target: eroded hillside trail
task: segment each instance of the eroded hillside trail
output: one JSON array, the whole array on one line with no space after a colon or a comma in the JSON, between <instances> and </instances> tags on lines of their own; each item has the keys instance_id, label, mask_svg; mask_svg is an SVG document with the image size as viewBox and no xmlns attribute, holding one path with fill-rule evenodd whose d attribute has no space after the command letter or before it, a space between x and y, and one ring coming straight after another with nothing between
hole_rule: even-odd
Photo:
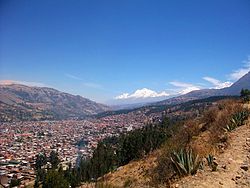
<instances>
[{"instance_id":1,"label":"eroded hillside trail","mask_svg":"<svg viewBox=\"0 0 250 188\"><path fill-rule=\"evenodd\" d=\"M242 187L242 188L246 187L250 188L250 117L244 126L239 127L235 130L229 134L229 142L228 140L229 145L227 149L221 154L216 157L216 161L218 164L218 170L212 173L211 170L206 170L198 173L194 176L190 176L182 179L178 182L173 185L173 187L190 188L196 187L203 188L237 188Z\"/></svg>"}]
</instances>

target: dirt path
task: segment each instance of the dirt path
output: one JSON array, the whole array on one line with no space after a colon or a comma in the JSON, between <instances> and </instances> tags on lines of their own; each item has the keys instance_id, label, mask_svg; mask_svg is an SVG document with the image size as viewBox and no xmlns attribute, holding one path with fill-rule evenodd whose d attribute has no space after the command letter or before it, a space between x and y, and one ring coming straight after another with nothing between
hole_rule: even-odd
<instances>
[{"instance_id":1,"label":"dirt path","mask_svg":"<svg viewBox=\"0 0 250 188\"><path fill-rule=\"evenodd\" d=\"M194 176L190 176L183 179L179 182L175 183L174 187L191 188L195 187L204 188L221 188L219 187L227 188L231 188L246 187L250 188L250 120L248 123L238 128L229 135L229 142L230 144L223 154L219 155L217 161L219 165L217 172L212 172L209 170L201 172Z\"/></svg>"}]
</instances>

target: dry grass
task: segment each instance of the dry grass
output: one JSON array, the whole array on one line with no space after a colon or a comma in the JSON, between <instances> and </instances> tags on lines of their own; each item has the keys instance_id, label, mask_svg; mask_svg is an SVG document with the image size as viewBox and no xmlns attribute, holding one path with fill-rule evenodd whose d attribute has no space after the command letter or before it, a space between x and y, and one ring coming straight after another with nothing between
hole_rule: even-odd
<instances>
[{"instance_id":1,"label":"dry grass","mask_svg":"<svg viewBox=\"0 0 250 188\"><path fill-rule=\"evenodd\" d=\"M234 114L243 110L243 106L241 103L233 101L234 100L224 100L220 102L216 106L211 108L207 111L204 114L203 118L197 122L202 125L197 131L199 136L195 139L191 141L189 145L192 148L203 157L207 156L209 154L215 154L222 151L226 146L227 148L227 139L228 137L226 131L225 133L225 128L228 124L229 123L232 116Z\"/></svg>"},{"instance_id":2,"label":"dry grass","mask_svg":"<svg viewBox=\"0 0 250 188\"><path fill-rule=\"evenodd\" d=\"M216 156L227 147L227 133L225 132L225 128L229 122L233 114L243 110L243 105L240 101L230 100L224 100L219 102L214 106L204 112L203 116L198 118L179 123L173 127L171 133L172 137L168 139L161 149L155 151L143 159L137 161L133 161L114 172L104 176L104 181L107 181L111 185L118 187L160 187L163 185L168 188L174 180L175 181L177 177L170 159L172 151L181 149L190 148L202 158L207 156L210 154Z\"/></svg>"},{"instance_id":3,"label":"dry grass","mask_svg":"<svg viewBox=\"0 0 250 188\"><path fill-rule=\"evenodd\" d=\"M170 158L171 153L182 148L190 148L200 155L200 157L205 157L209 154L216 155L224 150L227 146L227 133L225 132L225 128L230 121L232 115L243 110L243 104L238 101L232 100L223 100L216 105L205 111L203 117L187 121L181 126L179 128L171 139L169 139L162 149L162 154L158 158L158 164L154 172L153 180L154 184L165 183L167 187L170 182L176 178L176 175L171 163Z\"/></svg>"},{"instance_id":4,"label":"dry grass","mask_svg":"<svg viewBox=\"0 0 250 188\"><path fill-rule=\"evenodd\" d=\"M111 183L105 182L98 182L96 183L86 183L81 185L80 188L120 188L115 186L110 184Z\"/></svg>"},{"instance_id":5,"label":"dry grass","mask_svg":"<svg viewBox=\"0 0 250 188\"><path fill-rule=\"evenodd\" d=\"M106 174L104 177L104 181L106 181L111 185L122 188L125 187L139 187L143 184L144 188L151 180L151 172L156 166L156 160L158 155L159 157L159 150L156 150L144 158L139 160L133 161L126 165L118 168L117 170L111 173Z\"/></svg>"}]
</instances>

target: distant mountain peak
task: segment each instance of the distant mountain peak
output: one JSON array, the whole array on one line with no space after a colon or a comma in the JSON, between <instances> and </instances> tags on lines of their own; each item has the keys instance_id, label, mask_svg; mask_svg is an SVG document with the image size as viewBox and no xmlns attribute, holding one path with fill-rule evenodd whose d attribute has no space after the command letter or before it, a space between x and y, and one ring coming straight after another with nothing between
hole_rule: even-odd
<instances>
[{"instance_id":1,"label":"distant mountain peak","mask_svg":"<svg viewBox=\"0 0 250 188\"><path fill-rule=\"evenodd\" d=\"M101 104L95 102L77 95L74 95L59 91L55 89L46 87L29 86L17 84L0 84L0 108L1 110L0 117L2 121L2 117L8 118L13 118L17 120L22 120L24 113L28 118L29 120L52 119L82 118L88 115L91 115L103 112L110 109L108 106ZM16 113L13 115L10 113Z\"/></svg>"},{"instance_id":2,"label":"distant mountain peak","mask_svg":"<svg viewBox=\"0 0 250 188\"><path fill-rule=\"evenodd\" d=\"M172 98L161 101L156 104L162 105L171 104L175 104L190 101L190 100L201 99L210 97L215 96L235 96L240 95L241 88L242 89L250 89L250 71L242 77L230 86L222 89L204 89L200 90L192 91L186 94L182 95Z\"/></svg>"}]
</instances>

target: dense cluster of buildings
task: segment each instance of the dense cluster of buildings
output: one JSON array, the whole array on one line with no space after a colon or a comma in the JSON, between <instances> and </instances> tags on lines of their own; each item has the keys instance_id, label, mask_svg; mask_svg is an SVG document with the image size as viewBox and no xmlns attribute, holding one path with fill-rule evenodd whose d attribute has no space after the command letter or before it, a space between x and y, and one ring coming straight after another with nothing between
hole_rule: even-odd
<instances>
[{"instance_id":1,"label":"dense cluster of buildings","mask_svg":"<svg viewBox=\"0 0 250 188\"><path fill-rule=\"evenodd\" d=\"M34 168L36 156L38 153L43 152L48 156L53 149L58 152L61 163L71 163L74 165L78 156L91 156L93 150L97 145L98 141L106 137L119 135L120 134L143 126L148 120L146 116L142 114L131 114L124 114L108 116L98 119L91 119L79 121L74 120L56 121L45 121L23 122L0 123L0 172L1 184L8 186L10 180L14 178L21 181L23 185L28 183L35 179L35 175Z\"/></svg>"}]
</instances>

